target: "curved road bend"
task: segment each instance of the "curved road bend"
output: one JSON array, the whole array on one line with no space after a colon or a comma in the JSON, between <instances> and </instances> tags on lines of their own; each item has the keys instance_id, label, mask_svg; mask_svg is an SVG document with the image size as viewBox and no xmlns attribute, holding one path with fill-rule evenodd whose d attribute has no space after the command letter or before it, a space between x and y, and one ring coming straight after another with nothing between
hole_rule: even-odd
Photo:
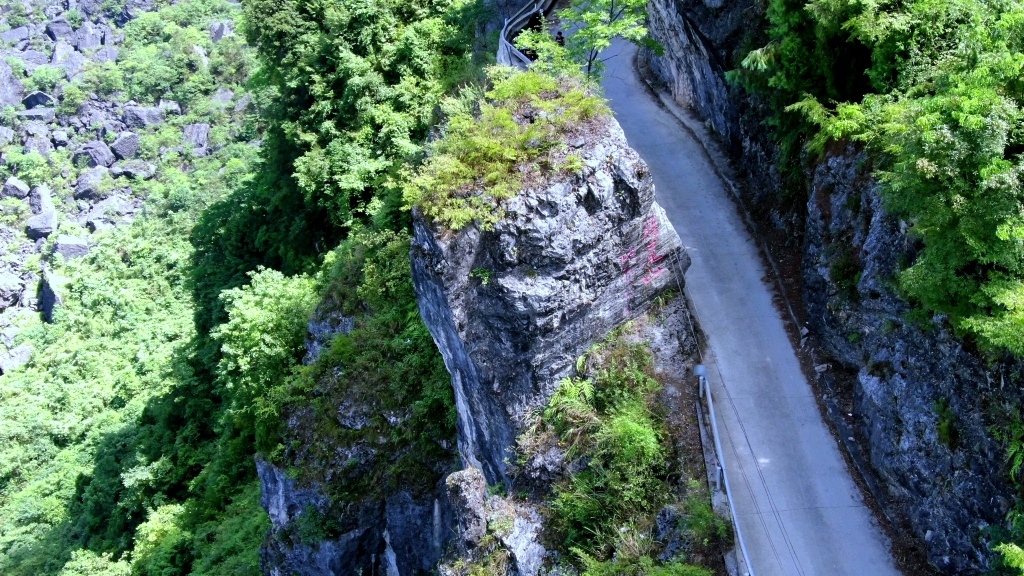
<instances>
[{"instance_id":1,"label":"curved road bend","mask_svg":"<svg viewBox=\"0 0 1024 576\"><path fill-rule=\"evenodd\" d=\"M708 368L737 515L756 576L898 576L890 551L890 544L868 508L820 414L811 387L802 372L781 317L772 302L772 289L762 280L766 274L760 254L723 182L717 177L698 142L648 93L633 64L634 46L620 41L607 51L610 58L603 86L630 144L649 164L656 185L657 197L680 236L693 262L686 275L688 292L709 342Z\"/></svg>"}]
</instances>

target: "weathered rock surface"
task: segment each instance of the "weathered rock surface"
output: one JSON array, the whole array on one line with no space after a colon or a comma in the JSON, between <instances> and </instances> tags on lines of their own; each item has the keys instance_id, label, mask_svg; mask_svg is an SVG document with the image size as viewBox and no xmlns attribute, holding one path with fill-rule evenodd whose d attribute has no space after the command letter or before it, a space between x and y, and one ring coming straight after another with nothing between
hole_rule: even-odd
<instances>
[{"instance_id":1,"label":"weathered rock surface","mask_svg":"<svg viewBox=\"0 0 1024 576\"><path fill-rule=\"evenodd\" d=\"M0 353L0 374L4 374L16 369L28 363L32 356L33 348L29 345L25 344L16 347L6 352Z\"/></svg>"},{"instance_id":2,"label":"weathered rock surface","mask_svg":"<svg viewBox=\"0 0 1024 576\"><path fill-rule=\"evenodd\" d=\"M57 228L57 212L52 200L50 191L47 187L37 186L30 191L29 202L31 210L34 215L27 220L26 231L29 238L34 240L48 236Z\"/></svg>"},{"instance_id":3,"label":"weathered rock surface","mask_svg":"<svg viewBox=\"0 0 1024 576\"><path fill-rule=\"evenodd\" d=\"M58 236L54 245L54 252L61 255L66 259L71 259L83 257L87 255L89 251L89 243L83 239L64 234Z\"/></svg>"},{"instance_id":4,"label":"weathered rock surface","mask_svg":"<svg viewBox=\"0 0 1024 576\"><path fill-rule=\"evenodd\" d=\"M31 93L30 93L22 100L22 104L28 109L39 107L53 106L54 98L50 95L40 91L36 91Z\"/></svg>"},{"instance_id":5,"label":"weathered rock surface","mask_svg":"<svg viewBox=\"0 0 1024 576\"><path fill-rule=\"evenodd\" d=\"M24 198L28 196L30 189L27 183L26 183L14 176L10 176L5 182L2 189L2 197L7 197Z\"/></svg>"},{"instance_id":6,"label":"weathered rock surface","mask_svg":"<svg viewBox=\"0 0 1024 576\"><path fill-rule=\"evenodd\" d=\"M164 121L164 110L159 107L127 106L124 109L123 120L126 125L132 128L144 128L160 124Z\"/></svg>"},{"instance_id":7,"label":"weathered rock surface","mask_svg":"<svg viewBox=\"0 0 1024 576\"><path fill-rule=\"evenodd\" d=\"M100 188L103 178L109 171L105 166L97 166L81 172L76 182L74 196L77 199L84 199L99 198L101 195Z\"/></svg>"},{"instance_id":8,"label":"weathered rock surface","mask_svg":"<svg viewBox=\"0 0 1024 576\"><path fill-rule=\"evenodd\" d=\"M113 164L116 159L114 154L108 146L103 142L98 140L94 140L87 143L78 151L74 155L72 159L73 163L77 166L100 167L108 167Z\"/></svg>"},{"instance_id":9,"label":"weathered rock surface","mask_svg":"<svg viewBox=\"0 0 1024 576\"><path fill-rule=\"evenodd\" d=\"M892 279L898 274L900 261L912 261L917 245L906 233L906 225L884 210L878 184L864 171L865 155L851 146L842 153L829 156L814 172L807 216L804 261L805 303L811 328L831 356L856 374L854 401L860 427L868 442L870 463L889 491L889 507L907 518L914 534L926 542L930 562L947 574L973 574L988 569L989 545L984 528L1003 523L1014 494L1002 469L1003 449L992 437L986 405L993 402L1019 406L1024 397L1006 382L1023 368L1018 362L997 363L989 367L968 351L940 318L925 327L906 320L912 308L894 291ZM940 401L954 413L951 437L940 437ZM855 263L860 276L832 272L849 263Z\"/></svg>"},{"instance_id":10,"label":"weathered rock surface","mask_svg":"<svg viewBox=\"0 0 1024 576\"><path fill-rule=\"evenodd\" d=\"M904 319L911 307L891 289L900 261L913 262L916 247L899 221L883 209L877 184L862 167L863 153L853 147L833 154L816 166L808 183L811 194L805 206L785 207L777 194L782 187L776 160L779 154L762 122L770 112L763 102L725 81L723 71L736 68L750 46L747 35L758 33L748 24L762 8L747 1L651 0L649 7L651 35L667 48L662 56L646 54L644 60L653 77L667 87L676 99L703 117L735 156L737 173L746 185L747 205L756 218L766 223L791 251L802 253L803 296L810 332L842 368L853 373L852 407L870 464L883 489L880 505L926 548L930 562L945 574L977 574L987 570L990 554L984 527L1004 523L1010 497L1003 475L1004 452L990 434L989 409L994 406L1020 406L1021 398L1009 381L1010 374L1021 371L1020 363L1011 359L988 367L957 340L940 319L924 329ZM957 441L952 447L938 440L936 402L943 398L955 422ZM833 279L832 267L855 267ZM832 383L833 377L827 369L817 376Z\"/></svg>"},{"instance_id":11,"label":"weathered rock surface","mask_svg":"<svg viewBox=\"0 0 1024 576\"><path fill-rule=\"evenodd\" d=\"M138 135L132 132L123 132L110 144L110 149L115 155L117 159L124 160L132 158L137 154L140 146L140 139Z\"/></svg>"},{"instance_id":12,"label":"weathered rock surface","mask_svg":"<svg viewBox=\"0 0 1024 576\"><path fill-rule=\"evenodd\" d=\"M20 79L16 77L10 66L5 59L0 58L0 107L11 106L16 106L21 103L24 96L24 86Z\"/></svg>"},{"instance_id":13,"label":"weathered rock surface","mask_svg":"<svg viewBox=\"0 0 1024 576\"><path fill-rule=\"evenodd\" d=\"M530 412L546 404L561 378L569 376L576 358L615 327L641 313L661 291L679 288L688 259L662 209L654 201L653 180L644 162L627 144L618 123L610 119L579 153L586 165L581 174L568 176L522 192L505 204L507 217L487 232L471 225L455 233L440 229L416 213L412 254L414 283L421 313L439 348L452 378L458 409L459 450L466 465L481 469L490 484L505 481L508 452Z\"/></svg>"}]
</instances>

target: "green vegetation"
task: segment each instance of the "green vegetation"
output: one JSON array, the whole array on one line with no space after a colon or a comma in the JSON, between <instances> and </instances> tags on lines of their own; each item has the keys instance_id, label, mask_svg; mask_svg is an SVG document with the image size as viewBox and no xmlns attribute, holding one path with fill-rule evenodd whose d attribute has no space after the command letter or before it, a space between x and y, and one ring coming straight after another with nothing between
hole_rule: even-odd
<instances>
[{"instance_id":1,"label":"green vegetation","mask_svg":"<svg viewBox=\"0 0 1024 576\"><path fill-rule=\"evenodd\" d=\"M630 341L631 326L627 324L577 362L581 377L563 380L539 419L518 441L523 458L554 441L566 451L566 457L583 469L559 481L548 503L548 515L560 547L576 556L587 574L710 575L710 571L685 564L682 559L657 567L652 559L659 546L652 535L654 517L663 506L675 502L687 512L684 528L698 547L706 548L729 536L727 525L712 512L705 492L695 480L686 485L687 498L679 503L669 479L669 455L674 452L656 396L662 387L654 375L650 352L645 345Z\"/></svg>"},{"instance_id":2,"label":"green vegetation","mask_svg":"<svg viewBox=\"0 0 1024 576\"><path fill-rule=\"evenodd\" d=\"M784 0L769 3L770 43L749 54L743 63L746 72L733 75L752 89L768 92L778 111L774 121L792 167L797 146L805 141L812 152L820 152L830 140L847 138L864 142L879 158L878 176L888 207L913 223L912 233L923 239L926 247L900 277L900 286L907 296L927 309L948 315L954 326L989 348L1024 353L1024 222L1019 207L1024 195L1019 176L1023 148L1019 59L1024 58L1024 8L1018 3L971 0L856 3L839 0L821 0L805 5Z\"/></svg>"},{"instance_id":3,"label":"green vegetation","mask_svg":"<svg viewBox=\"0 0 1024 576\"><path fill-rule=\"evenodd\" d=\"M458 230L475 221L485 230L503 218L501 200L513 197L523 186L541 179L547 172L581 169L579 158L568 153L565 141L569 133L586 130L591 121L608 112L603 100L571 76L555 77L538 71L516 72L509 68L495 67L487 72L493 87L479 103L479 114L473 109L477 101L473 92L447 102L449 116L443 137L431 144L430 156L404 189L404 201L451 230Z\"/></svg>"}]
</instances>

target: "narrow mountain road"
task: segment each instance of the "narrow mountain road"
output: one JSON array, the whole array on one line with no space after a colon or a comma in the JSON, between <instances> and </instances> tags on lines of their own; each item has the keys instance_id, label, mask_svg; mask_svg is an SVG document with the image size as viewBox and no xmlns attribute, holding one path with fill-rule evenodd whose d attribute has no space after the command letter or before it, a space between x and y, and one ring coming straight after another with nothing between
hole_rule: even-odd
<instances>
[{"instance_id":1,"label":"narrow mountain road","mask_svg":"<svg viewBox=\"0 0 1024 576\"><path fill-rule=\"evenodd\" d=\"M608 68L603 86L630 144L650 164L659 200L693 260L686 276L688 293L709 341L708 368L737 515L756 576L898 576L890 551L890 543L867 508L834 440L822 419L811 388L800 367L780 314L772 303L772 288L763 279L767 275L759 252L723 182L718 178L698 141L647 90L634 67L634 47L621 41L608 50Z\"/></svg>"}]
</instances>

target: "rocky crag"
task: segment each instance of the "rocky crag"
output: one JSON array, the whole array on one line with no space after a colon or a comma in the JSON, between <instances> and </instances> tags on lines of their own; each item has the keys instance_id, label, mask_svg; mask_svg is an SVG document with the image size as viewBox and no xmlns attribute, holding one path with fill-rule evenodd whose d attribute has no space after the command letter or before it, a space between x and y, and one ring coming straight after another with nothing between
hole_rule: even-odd
<instances>
[{"instance_id":1,"label":"rocky crag","mask_svg":"<svg viewBox=\"0 0 1024 576\"><path fill-rule=\"evenodd\" d=\"M940 317L922 324L908 319L912 309L896 292L894 279L901 262L912 262L917 247L905 224L884 210L877 182L870 177L870 159L854 146L831 151L807 176L807 203L785 204L776 192L781 189L776 150L761 122L767 111L759 99L726 82L724 72L738 67L744 50L763 34L750 23L762 20L756 5L743 1L656 0L650 4L652 34L667 48L663 56L646 54L641 65L678 101L700 115L735 159L747 207L775 240L776 250L789 251L799 263L803 309L812 342L817 342L829 358L822 358L819 375L826 387L849 395L843 411L854 414L850 421L881 489L877 499L887 515L922 544L932 565L946 574L976 574L987 570L991 554L986 528L1004 523L1013 492L1005 481L1004 447L992 437L991 429L1021 401L1018 382L1021 365L1012 359L991 364L965 348Z\"/></svg>"},{"instance_id":2,"label":"rocky crag","mask_svg":"<svg viewBox=\"0 0 1024 576\"><path fill-rule=\"evenodd\" d=\"M159 176L164 161L187 173L191 159L213 154L222 144L213 143L210 120L185 123L189 111L175 101L140 103L126 98L120 90L104 95L93 93L70 97L71 90L82 85L81 79L118 62L124 37L123 26L152 7L151 3L133 0L113 9L113 4L89 1L7 3L0 12L0 165L8 175L0 187L0 235L6 256L0 268L0 372L26 364L32 353L26 346L14 346L19 316L39 311L47 322L61 302L61 279L48 271L55 258L67 260L84 257L104 230L130 223L143 211L144 195L138 192ZM219 87L209 103L208 112L240 117L249 103L247 95L237 99L231 90ZM233 33L230 19L211 24L208 41L213 45ZM156 145L156 133L174 126L174 141ZM32 90L42 76L48 79L49 91ZM196 44L196 54L207 50Z\"/></svg>"}]
</instances>

